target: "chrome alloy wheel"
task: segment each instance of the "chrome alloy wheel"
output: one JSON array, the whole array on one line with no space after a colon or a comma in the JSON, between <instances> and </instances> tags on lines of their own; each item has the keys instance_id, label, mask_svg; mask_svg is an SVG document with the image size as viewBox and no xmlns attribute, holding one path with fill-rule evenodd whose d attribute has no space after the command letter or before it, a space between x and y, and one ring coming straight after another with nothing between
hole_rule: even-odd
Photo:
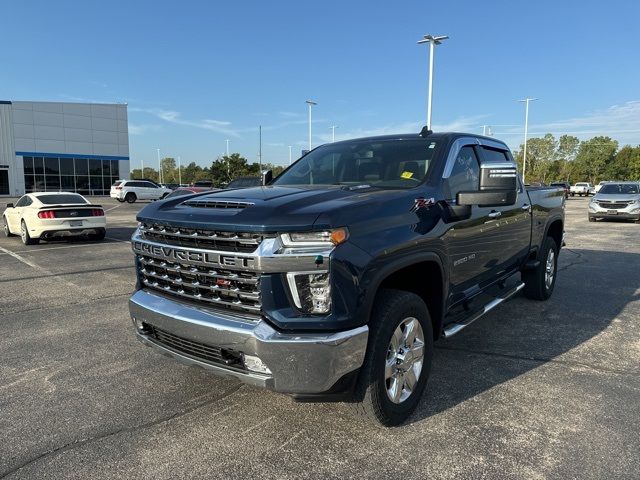
<instances>
[{"instance_id":1,"label":"chrome alloy wheel","mask_svg":"<svg viewBox=\"0 0 640 480\"><path fill-rule=\"evenodd\" d=\"M555 253L553 249L549 249L549 250L546 262L545 271L545 285L547 289L550 289L553 283L555 272Z\"/></svg>"},{"instance_id":2,"label":"chrome alloy wheel","mask_svg":"<svg viewBox=\"0 0 640 480\"><path fill-rule=\"evenodd\" d=\"M424 359L424 333L420 323L415 317L408 317L400 322L394 332L388 347L385 366L385 380L387 395L393 403L400 404L410 397L419 381Z\"/></svg>"}]
</instances>

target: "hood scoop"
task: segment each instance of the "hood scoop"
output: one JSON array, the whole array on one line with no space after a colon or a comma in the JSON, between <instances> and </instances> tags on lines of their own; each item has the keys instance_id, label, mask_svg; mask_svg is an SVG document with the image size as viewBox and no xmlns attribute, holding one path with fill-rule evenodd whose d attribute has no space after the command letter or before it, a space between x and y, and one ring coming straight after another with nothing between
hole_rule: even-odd
<instances>
[{"instance_id":1,"label":"hood scoop","mask_svg":"<svg viewBox=\"0 0 640 480\"><path fill-rule=\"evenodd\" d=\"M254 203L250 202L228 201L223 200L203 199L192 199L186 201L182 203L183 205L198 208L224 209L227 210L241 210L247 207L254 205Z\"/></svg>"}]
</instances>

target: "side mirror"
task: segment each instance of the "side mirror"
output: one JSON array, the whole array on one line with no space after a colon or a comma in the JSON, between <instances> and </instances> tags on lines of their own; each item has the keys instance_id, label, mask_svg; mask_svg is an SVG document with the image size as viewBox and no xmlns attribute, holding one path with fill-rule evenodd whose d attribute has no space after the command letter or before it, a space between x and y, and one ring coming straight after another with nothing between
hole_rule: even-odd
<instances>
[{"instance_id":1,"label":"side mirror","mask_svg":"<svg viewBox=\"0 0 640 480\"><path fill-rule=\"evenodd\" d=\"M513 205L516 201L518 185L517 180L517 172L515 163L494 163L481 165L480 172L480 187L478 191L466 192L459 192L456 199L458 205L501 206Z\"/></svg>"},{"instance_id":2,"label":"side mirror","mask_svg":"<svg viewBox=\"0 0 640 480\"><path fill-rule=\"evenodd\" d=\"M7 203L6 206L6 208L13 208L14 206L14 204L12 203Z\"/></svg>"},{"instance_id":3,"label":"side mirror","mask_svg":"<svg viewBox=\"0 0 640 480\"><path fill-rule=\"evenodd\" d=\"M272 170L266 170L261 173L261 183L263 186L269 184L273 178L273 175Z\"/></svg>"}]
</instances>

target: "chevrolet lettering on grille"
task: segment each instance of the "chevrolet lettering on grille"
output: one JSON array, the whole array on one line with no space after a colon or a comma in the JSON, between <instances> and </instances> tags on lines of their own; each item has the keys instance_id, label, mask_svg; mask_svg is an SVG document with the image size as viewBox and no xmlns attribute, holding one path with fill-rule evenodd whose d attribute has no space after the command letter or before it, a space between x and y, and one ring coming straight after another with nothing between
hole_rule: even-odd
<instances>
[{"instance_id":1,"label":"chevrolet lettering on grille","mask_svg":"<svg viewBox=\"0 0 640 480\"><path fill-rule=\"evenodd\" d=\"M209 266L251 269L255 267L255 259L251 258L239 257L225 255L213 252L204 252L150 244L139 241L133 241L132 244L134 252L151 256L173 262L177 262L196 263Z\"/></svg>"}]
</instances>

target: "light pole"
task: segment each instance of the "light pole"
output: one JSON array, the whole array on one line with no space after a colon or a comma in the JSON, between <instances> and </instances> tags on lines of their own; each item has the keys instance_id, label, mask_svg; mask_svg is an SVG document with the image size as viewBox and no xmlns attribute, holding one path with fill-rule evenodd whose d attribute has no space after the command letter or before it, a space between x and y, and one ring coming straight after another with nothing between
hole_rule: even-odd
<instances>
[{"instance_id":1,"label":"light pole","mask_svg":"<svg viewBox=\"0 0 640 480\"><path fill-rule=\"evenodd\" d=\"M416 43L419 44L429 43L429 71L427 105L427 128L431 130L432 108L433 77L435 46L440 45L442 41L449 38L448 36L433 36L428 34Z\"/></svg>"},{"instance_id":2,"label":"light pole","mask_svg":"<svg viewBox=\"0 0 640 480\"><path fill-rule=\"evenodd\" d=\"M483 125L483 136L493 136L493 133L490 125Z\"/></svg>"},{"instance_id":3,"label":"light pole","mask_svg":"<svg viewBox=\"0 0 640 480\"><path fill-rule=\"evenodd\" d=\"M182 183L181 180L181 158L182 157L178 156L178 167L179 181L179 185L180 187Z\"/></svg>"},{"instance_id":4,"label":"light pole","mask_svg":"<svg viewBox=\"0 0 640 480\"><path fill-rule=\"evenodd\" d=\"M229 141L231 140L227 139L226 142L226 155L228 158L229 154Z\"/></svg>"},{"instance_id":5,"label":"light pole","mask_svg":"<svg viewBox=\"0 0 640 480\"><path fill-rule=\"evenodd\" d=\"M329 127L332 129L332 143L336 142L335 141L335 129L338 127L334 125L334 126Z\"/></svg>"},{"instance_id":6,"label":"light pole","mask_svg":"<svg viewBox=\"0 0 640 480\"><path fill-rule=\"evenodd\" d=\"M292 161L292 146L290 145L288 146L289 152L289 165L291 165Z\"/></svg>"},{"instance_id":7,"label":"light pole","mask_svg":"<svg viewBox=\"0 0 640 480\"><path fill-rule=\"evenodd\" d=\"M317 105L317 103L311 100L306 100L308 101L304 102L308 104L308 133L309 151L311 151L312 147L312 107L313 105Z\"/></svg>"},{"instance_id":8,"label":"light pole","mask_svg":"<svg viewBox=\"0 0 640 480\"><path fill-rule=\"evenodd\" d=\"M259 127L259 175L262 175L262 133L261 124Z\"/></svg>"},{"instance_id":9,"label":"light pole","mask_svg":"<svg viewBox=\"0 0 640 480\"><path fill-rule=\"evenodd\" d=\"M157 148L157 155L159 167L159 171L158 176L159 183L162 183L162 172L160 156L160 150L161 149Z\"/></svg>"},{"instance_id":10,"label":"light pole","mask_svg":"<svg viewBox=\"0 0 640 480\"><path fill-rule=\"evenodd\" d=\"M227 139L226 142L226 151L227 169L227 175L230 180L230 170L229 151L229 139Z\"/></svg>"},{"instance_id":11,"label":"light pole","mask_svg":"<svg viewBox=\"0 0 640 480\"><path fill-rule=\"evenodd\" d=\"M144 161L145 160L141 159L141 179L144 179Z\"/></svg>"},{"instance_id":12,"label":"light pole","mask_svg":"<svg viewBox=\"0 0 640 480\"><path fill-rule=\"evenodd\" d=\"M527 146L528 123L529 103L531 101L538 100L538 98L530 98L526 98L518 101L524 103L525 103L525 123L524 136L523 159L523 163L522 182L525 183L526 166Z\"/></svg>"}]
</instances>

